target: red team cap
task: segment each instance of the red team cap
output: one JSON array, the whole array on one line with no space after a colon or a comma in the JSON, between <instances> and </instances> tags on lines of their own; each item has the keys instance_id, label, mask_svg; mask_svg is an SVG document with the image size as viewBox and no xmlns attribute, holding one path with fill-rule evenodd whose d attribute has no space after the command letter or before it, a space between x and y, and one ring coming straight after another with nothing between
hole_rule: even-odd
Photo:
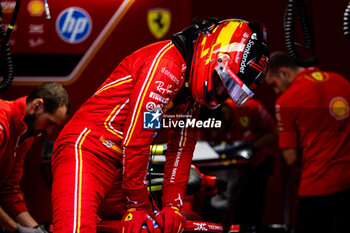
<instances>
[{"instance_id":1,"label":"red team cap","mask_svg":"<svg viewBox=\"0 0 350 233\"><path fill-rule=\"evenodd\" d=\"M220 22L212 26L205 32L201 33L195 43L191 68L190 81L192 96L198 102L205 105L210 108L214 108L220 105L227 97L231 97L237 106L242 106L254 95L253 90L261 84L266 76L269 57L267 33L265 25L257 23L250 23L246 21L238 19L229 19ZM223 95L217 92L219 86L224 86L226 91Z\"/></svg>"}]
</instances>

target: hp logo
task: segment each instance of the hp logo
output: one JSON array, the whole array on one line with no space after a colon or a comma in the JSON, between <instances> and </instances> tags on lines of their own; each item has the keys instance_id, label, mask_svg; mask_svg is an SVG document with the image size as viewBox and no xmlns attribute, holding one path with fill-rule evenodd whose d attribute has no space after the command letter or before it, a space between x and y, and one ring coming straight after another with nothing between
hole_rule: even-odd
<instances>
[{"instance_id":1,"label":"hp logo","mask_svg":"<svg viewBox=\"0 0 350 233\"><path fill-rule=\"evenodd\" d=\"M85 40L89 35L91 31L92 27L92 21L88 13L84 10L80 8L76 7L70 7L61 12L57 19L56 24L56 29L60 37L65 41L69 43L79 43Z\"/></svg>"}]
</instances>

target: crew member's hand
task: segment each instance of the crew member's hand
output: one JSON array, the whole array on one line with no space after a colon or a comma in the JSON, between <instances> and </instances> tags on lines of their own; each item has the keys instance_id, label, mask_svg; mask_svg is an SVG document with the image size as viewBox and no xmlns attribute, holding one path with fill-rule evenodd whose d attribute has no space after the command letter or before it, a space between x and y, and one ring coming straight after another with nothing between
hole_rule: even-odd
<instances>
[{"instance_id":1,"label":"crew member's hand","mask_svg":"<svg viewBox=\"0 0 350 233\"><path fill-rule=\"evenodd\" d=\"M15 233L48 233L41 227L37 227L33 228L21 226L19 223L18 226L14 232Z\"/></svg>"},{"instance_id":2,"label":"crew member's hand","mask_svg":"<svg viewBox=\"0 0 350 233\"><path fill-rule=\"evenodd\" d=\"M37 226L33 228L37 229L42 233L47 233L49 232L45 229L44 225L37 225Z\"/></svg>"},{"instance_id":3,"label":"crew member's hand","mask_svg":"<svg viewBox=\"0 0 350 233\"><path fill-rule=\"evenodd\" d=\"M122 232L123 233L137 233L141 232L142 227L145 225L150 233L154 233L155 232L155 228L154 221L148 214L146 210L138 208L138 209L134 208L130 208L124 215L121 222Z\"/></svg>"},{"instance_id":4,"label":"crew member's hand","mask_svg":"<svg viewBox=\"0 0 350 233\"><path fill-rule=\"evenodd\" d=\"M161 230L163 230L163 233L181 233L183 230L186 224L186 218L182 215L177 207L173 206L165 206L160 213L156 215L155 219Z\"/></svg>"}]
</instances>

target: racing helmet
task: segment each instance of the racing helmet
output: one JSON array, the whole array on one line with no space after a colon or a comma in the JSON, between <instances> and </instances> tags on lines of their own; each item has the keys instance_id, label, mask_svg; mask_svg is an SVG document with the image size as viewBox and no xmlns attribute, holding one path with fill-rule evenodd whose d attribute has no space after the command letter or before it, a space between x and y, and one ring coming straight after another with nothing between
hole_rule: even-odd
<instances>
[{"instance_id":1,"label":"racing helmet","mask_svg":"<svg viewBox=\"0 0 350 233\"><path fill-rule=\"evenodd\" d=\"M192 96L194 100L210 108L214 108L218 106L230 96L237 106L243 106L254 94L253 90L262 83L266 76L269 57L267 32L265 26L259 23L252 23L238 19L229 19L217 23L209 27L204 31L200 33L195 43L190 73L189 82Z\"/></svg>"}]
</instances>

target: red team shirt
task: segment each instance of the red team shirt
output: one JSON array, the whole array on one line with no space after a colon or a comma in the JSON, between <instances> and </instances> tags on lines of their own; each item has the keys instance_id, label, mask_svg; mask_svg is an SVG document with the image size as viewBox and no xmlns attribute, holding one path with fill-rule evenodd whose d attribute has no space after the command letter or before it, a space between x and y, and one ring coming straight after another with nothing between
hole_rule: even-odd
<instances>
[{"instance_id":1,"label":"red team shirt","mask_svg":"<svg viewBox=\"0 0 350 233\"><path fill-rule=\"evenodd\" d=\"M233 116L234 118L231 125L230 130L227 136L227 140L232 141L244 141L253 142L265 134L271 132L275 130L276 124L273 118L270 114L265 108L260 101L254 99L250 99L242 108L237 107L232 101L228 101L233 112ZM271 146L266 146L262 147L255 151L253 157L251 158L251 162L253 165L257 165L265 159L266 155L272 155L273 152Z\"/></svg>"},{"instance_id":2,"label":"red team shirt","mask_svg":"<svg viewBox=\"0 0 350 233\"><path fill-rule=\"evenodd\" d=\"M278 122L279 134L279 144L280 148L285 149L291 148L300 149L302 166L301 180L298 192L299 196L325 195L335 193L350 188L350 129L349 118L350 86L349 82L343 77L338 74L334 73L323 72L316 68L312 67L304 70L297 75L290 86L278 99L276 103L276 117Z\"/></svg>"},{"instance_id":3,"label":"red team shirt","mask_svg":"<svg viewBox=\"0 0 350 233\"><path fill-rule=\"evenodd\" d=\"M273 130L275 126L275 123L272 117L267 111L263 105L257 100L251 99L241 108L237 107L234 101L228 100L224 103L229 106L233 112L233 119L231 119L231 123L229 126L228 132L222 137L228 141L249 141L251 142L255 140L260 136L265 133Z\"/></svg>"},{"instance_id":4,"label":"red team shirt","mask_svg":"<svg viewBox=\"0 0 350 233\"><path fill-rule=\"evenodd\" d=\"M226 100L225 105L229 106L232 112L232 117L229 124L225 130L225 132L217 132L217 134L213 135L204 130L200 132L200 138L204 140L233 142L236 141L243 141L252 142L256 140L264 134L270 132L274 130L276 126L275 122L272 116L270 115L262 104L262 103L254 99L250 99L243 107L239 107L231 100ZM256 151L250 161L255 165L256 165L265 159L265 156L272 153L271 147L263 147ZM207 137L211 134L210 138Z\"/></svg>"},{"instance_id":5,"label":"red team shirt","mask_svg":"<svg viewBox=\"0 0 350 233\"><path fill-rule=\"evenodd\" d=\"M26 205L23 197L23 193L20 188L20 183L23 173L23 167L24 159L33 142L33 137L27 138L20 145L19 142L20 136L26 132L27 126L23 120L26 113L26 96L13 101L8 101L0 100L0 205L10 216L14 218L22 212L27 211Z\"/></svg>"}]
</instances>

